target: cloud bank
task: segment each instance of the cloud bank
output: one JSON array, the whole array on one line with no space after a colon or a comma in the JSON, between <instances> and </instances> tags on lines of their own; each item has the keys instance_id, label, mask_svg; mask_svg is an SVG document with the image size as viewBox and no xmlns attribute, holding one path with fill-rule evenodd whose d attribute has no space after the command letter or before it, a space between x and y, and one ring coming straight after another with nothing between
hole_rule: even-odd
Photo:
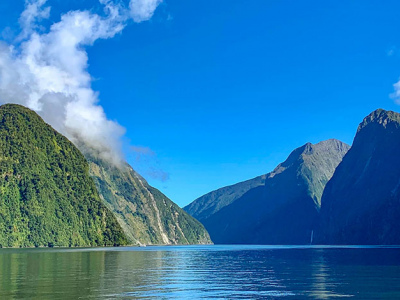
<instances>
[{"instance_id":1,"label":"cloud bank","mask_svg":"<svg viewBox=\"0 0 400 300\"><path fill-rule=\"evenodd\" d=\"M127 6L121 1L115 2L111 0L98 0L104 9L104 14L100 15L87 10L70 11L62 15L60 21L52 25L47 31L40 24L42 20L49 18L50 14L50 7L46 5L48 0L26 0L25 9L22 13L19 20L21 30L14 43L10 44L0 41L0 103L17 103L28 107L39 113L46 122L77 144L84 142L102 153L102 157L117 163L121 158L121 137L125 134L125 129L117 123L108 119L103 109L99 104L99 96L91 87L92 78L88 71L88 55L85 49L100 39L109 39L122 32L130 20L141 22L149 20L162 0L131 0Z\"/></svg>"}]
</instances>

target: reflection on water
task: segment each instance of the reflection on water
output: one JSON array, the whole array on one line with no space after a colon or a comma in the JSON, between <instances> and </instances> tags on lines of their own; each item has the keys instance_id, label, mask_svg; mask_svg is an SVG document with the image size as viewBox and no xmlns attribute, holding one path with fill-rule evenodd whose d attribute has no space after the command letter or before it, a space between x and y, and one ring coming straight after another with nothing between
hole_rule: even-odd
<instances>
[{"instance_id":1,"label":"reflection on water","mask_svg":"<svg viewBox=\"0 0 400 300\"><path fill-rule=\"evenodd\" d=\"M172 299L203 298L268 298L273 299L282 297L292 299L304 297L319 299L342 298L346 297L390 299L400 298L400 248L330 248L247 246L183 246L179 247L69 249L28 249L22 250L0 249L0 299L66 299L155 298Z\"/></svg>"}]
</instances>

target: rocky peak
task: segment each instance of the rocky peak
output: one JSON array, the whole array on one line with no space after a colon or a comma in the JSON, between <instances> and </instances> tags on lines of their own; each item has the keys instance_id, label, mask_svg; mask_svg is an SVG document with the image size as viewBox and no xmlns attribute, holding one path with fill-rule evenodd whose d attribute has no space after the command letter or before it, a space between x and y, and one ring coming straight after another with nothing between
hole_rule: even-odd
<instances>
[{"instance_id":1,"label":"rocky peak","mask_svg":"<svg viewBox=\"0 0 400 300\"><path fill-rule=\"evenodd\" d=\"M268 178L271 178L281 173L288 168L293 166L297 166L299 167L304 164L317 163L316 160L323 159L325 160L326 156L332 156L332 155L340 157L339 160L346 154L350 147L350 146L336 139L327 139L329 140L322 141L316 144L309 143L309 142L298 148L293 151L285 161L277 166L272 172L268 174Z\"/></svg>"},{"instance_id":2,"label":"rocky peak","mask_svg":"<svg viewBox=\"0 0 400 300\"><path fill-rule=\"evenodd\" d=\"M364 119L360 124L357 131L358 132L360 131L367 126L372 123L381 125L385 128L390 124L394 124L396 127L400 126L400 114L396 112L392 111L387 111L383 109L377 109L370 114L366 117Z\"/></svg>"}]
</instances>

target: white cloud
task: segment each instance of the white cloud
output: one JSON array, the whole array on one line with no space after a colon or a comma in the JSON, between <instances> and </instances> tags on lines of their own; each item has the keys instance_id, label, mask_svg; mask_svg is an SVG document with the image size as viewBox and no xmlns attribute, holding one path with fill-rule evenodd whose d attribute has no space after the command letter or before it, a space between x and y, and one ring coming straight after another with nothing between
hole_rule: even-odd
<instances>
[{"instance_id":1,"label":"white cloud","mask_svg":"<svg viewBox=\"0 0 400 300\"><path fill-rule=\"evenodd\" d=\"M26 38L35 30L40 28L37 22L50 17L50 7L43 7L48 0L25 0L25 9L21 15L19 20L20 26L21 24L22 31L19 38L22 39Z\"/></svg>"},{"instance_id":2,"label":"white cloud","mask_svg":"<svg viewBox=\"0 0 400 300\"><path fill-rule=\"evenodd\" d=\"M61 16L61 20L57 23L53 24L47 32L40 28L39 21L49 16L50 8L45 6L47 0L29 0L20 18L21 32L15 44L0 43L0 103L16 103L24 105L38 112L47 122L76 143L84 141L102 152L104 158L112 158L117 162L120 158L120 140L126 130L115 122L108 119L103 109L99 104L98 94L91 87L92 78L88 71L88 55L85 49L99 39L109 39L122 32L127 23L129 12L126 8L109 0L99 0L104 7L105 17L88 11L71 11ZM138 14L134 17L134 21L140 22L150 18L160 1L142 1Z\"/></svg>"},{"instance_id":3,"label":"white cloud","mask_svg":"<svg viewBox=\"0 0 400 300\"><path fill-rule=\"evenodd\" d=\"M130 14L134 21L136 22L140 22L149 20L153 15L154 12L157 7L162 1L163 0L131 0L129 4L130 10Z\"/></svg>"},{"instance_id":4,"label":"white cloud","mask_svg":"<svg viewBox=\"0 0 400 300\"><path fill-rule=\"evenodd\" d=\"M394 93L391 94L391 96L395 101L396 103L400 105L400 80L393 85L394 87L394 91L395 89Z\"/></svg>"}]
</instances>

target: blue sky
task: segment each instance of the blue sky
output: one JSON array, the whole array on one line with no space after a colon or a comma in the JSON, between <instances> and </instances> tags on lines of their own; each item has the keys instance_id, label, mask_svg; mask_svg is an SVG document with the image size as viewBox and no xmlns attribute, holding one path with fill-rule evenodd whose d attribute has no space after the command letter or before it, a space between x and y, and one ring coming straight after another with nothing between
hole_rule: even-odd
<instances>
[{"instance_id":1,"label":"blue sky","mask_svg":"<svg viewBox=\"0 0 400 300\"><path fill-rule=\"evenodd\" d=\"M400 111L399 105L389 95L394 92L393 85L400 79L400 2L396 1L262 1L207 0L197 1L164 0L149 21L129 24L124 31L111 39L97 41L87 49L89 60L89 72L94 79L92 84L109 119L118 121L126 130L124 151L128 160L152 184L181 206L214 189L267 173L286 158L293 149L309 142L315 143L330 138L336 138L351 144L358 125L367 114L378 108ZM23 0L0 2L0 28L4 40L11 39L18 30L18 19L23 9ZM60 13L75 9L101 10L96 1L71 1L49 0L48 4L52 6L51 18L43 23L45 27L59 20ZM132 151L129 145L144 147L138 161L138 152Z\"/></svg>"}]
</instances>

